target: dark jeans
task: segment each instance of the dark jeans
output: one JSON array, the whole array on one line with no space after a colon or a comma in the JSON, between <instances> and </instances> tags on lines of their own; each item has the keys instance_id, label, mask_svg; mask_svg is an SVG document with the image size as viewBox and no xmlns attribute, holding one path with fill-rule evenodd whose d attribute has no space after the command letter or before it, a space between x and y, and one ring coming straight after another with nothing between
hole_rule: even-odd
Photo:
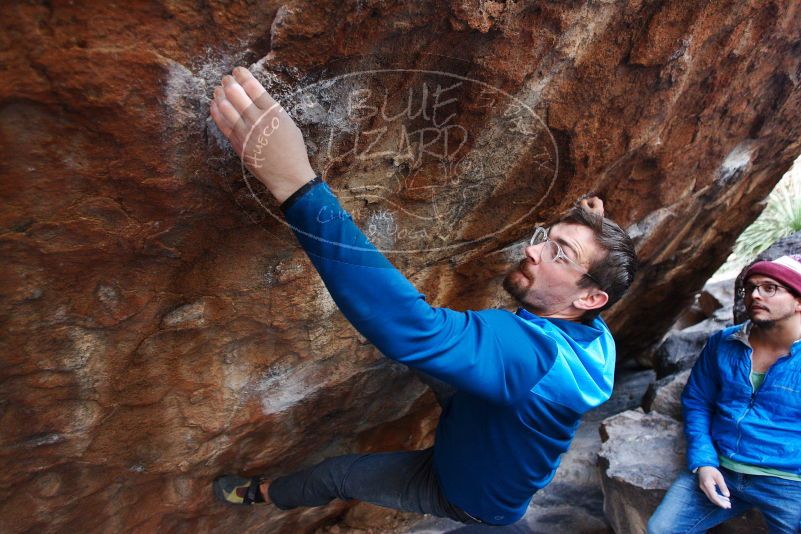
<instances>
[{"instance_id":1,"label":"dark jeans","mask_svg":"<svg viewBox=\"0 0 801 534\"><path fill-rule=\"evenodd\" d=\"M425 450L366 454L353 454L330 458L312 467L276 479L269 486L269 499L282 510L305 506L322 506L337 498L345 500L355 499L394 509L450 518L468 524L482 523L446 500L433 470L433 447ZM420 379L433 390L439 403L444 406L455 391L450 385L417 372Z\"/></svg>"}]
</instances>

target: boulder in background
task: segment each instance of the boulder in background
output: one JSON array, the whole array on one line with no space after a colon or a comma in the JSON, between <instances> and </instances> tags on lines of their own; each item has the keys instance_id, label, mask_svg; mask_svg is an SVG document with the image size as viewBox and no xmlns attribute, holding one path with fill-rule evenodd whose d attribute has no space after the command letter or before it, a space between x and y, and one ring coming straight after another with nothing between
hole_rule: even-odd
<instances>
[{"instance_id":1,"label":"boulder in background","mask_svg":"<svg viewBox=\"0 0 801 534\"><path fill-rule=\"evenodd\" d=\"M603 443L599 455L599 465L604 496L604 510L607 518L615 532L629 534L645 534L647 522L677 475L686 468L685 445L681 423L671 417L655 412L646 414L640 409L624 412L603 421L599 429ZM745 515L722 524L710 531L715 534L760 534L768 532L760 512L752 511Z\"/></svg>"},{"instance_id":2,"label":"boulder in background","mask_svg":"<svg viewBox=\"0 0 801 534\"><path fill-rule=\"evenodd\" d=\"M650 385L648 390L645 395L643 402L643 408L647 413L656 412L669 416L678 421L682 420L682 409L680 397L690 375L691 369L687 369L676 374L670 375L661 379Z\"/></svg>"}]
</instances>

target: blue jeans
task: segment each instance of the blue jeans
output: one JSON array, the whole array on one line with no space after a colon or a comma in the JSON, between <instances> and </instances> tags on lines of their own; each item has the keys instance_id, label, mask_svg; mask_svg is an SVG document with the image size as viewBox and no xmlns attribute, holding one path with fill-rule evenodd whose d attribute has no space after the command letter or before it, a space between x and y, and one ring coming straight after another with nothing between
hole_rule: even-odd
<instances>
[{"instance_id":1,"label":"blue jeans","mask_svg":"<svg viewBox=\"0 0 801 534\"><path fill-rule=\"evenodd\" d=\"M730 493L731 509L723 509L710 502L699 486L696 475L689 472L682 472L674 482L649 521L647 532L651 534L659 534L666 533L679 534L701 533L727 520L738 516L753 508L760 510L765 518L771 533L794 534L801 532L801 482L782 479L777 477L750 475L734 472L719 466Z\"/></svg>"},{"instance_id":2,"label":"blue jeans","mask_svg":"<svg viewBox=\"0 0 801 534\"><path fill-rule=\"evenodd\" d=\"M450 518L468 524L477 524L481 522L448 501L443 494L433 469L433 447L425 450L366 454L352 454L327 459L312 467L275 479L269 486L269 498L278 508L287 509L304 506L322 506L337 498L345 500L354 499L393 509ZM444 406L454 391L449 385L417 372L419 378L433 390L439 403Z\"/></svg>"}]
</instances>

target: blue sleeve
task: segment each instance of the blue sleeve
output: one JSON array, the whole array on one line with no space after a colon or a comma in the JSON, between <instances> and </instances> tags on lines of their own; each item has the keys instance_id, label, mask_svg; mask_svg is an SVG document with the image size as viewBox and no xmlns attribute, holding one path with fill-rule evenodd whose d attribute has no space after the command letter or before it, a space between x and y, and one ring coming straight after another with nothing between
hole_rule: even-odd
<instances>
[{"instance_id":1,"label":"blue sleeve","mask_svg":"<svg viewBox=\"0 0 801 534\"><path fill-rule=\"evenodd\" d=\"M717 366L717 349L722 335L720 332L709 338L692 370L690 376L681 396L684 418L684 431L687 443L688 466L691 471L702 466L719 466L718 455L711 437L711 428L712 420L715 410L715 404L720 386L719 381L720 376Z\"/></svg>"},{"instance_id":2,"label":"blue sleeve","mask_svg":"<svg viewBox=\"0 0 801 534\"><path fill-rule=\"evenodd\" d=\"M287 220L339 308L352 325L386 356L431 375L460 389L495 403L510 403L530 390L552 365L556 354L555 344L546 336L532 346L531 330L518 325L522 320L503 310L491 310L462 312L429 306L422 294L375 248L353 222L326 184L319 182L306 190L284 211Z\"/></svg>"}]
</instances>

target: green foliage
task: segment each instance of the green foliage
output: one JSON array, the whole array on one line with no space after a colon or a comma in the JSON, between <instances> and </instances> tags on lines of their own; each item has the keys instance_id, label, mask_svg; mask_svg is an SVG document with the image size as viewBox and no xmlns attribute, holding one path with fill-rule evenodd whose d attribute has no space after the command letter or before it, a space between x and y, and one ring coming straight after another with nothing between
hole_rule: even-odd
<instances>
[{"instance_id":1,"label":"green foliage","mask_svg":"<svg viewBox=\"0 0 801 534\"><path fill-rule=\"evenodd\" d=\"M737 241L734 250L735 257L744 259L746 263L750 261L776 241L797 231L801 230L801 179L801 173L794 173L788 176L789 180L782 180L770 195L765 209L758 219L743 232Z\"/></svg>"},{"instance_id":2,"label":"green foliage","mask_svg":"<svg viewBox=\"0 0 801 534\"><path fill-rule=\"evenodd\" d=\"M767 200L767 204L761 215L738 237L732 254L717 273L736 273L749 263L759 254L776 241L797 231L801 230L801 163L797 161L770 194Z\"/></svg>"}]
</instances>

